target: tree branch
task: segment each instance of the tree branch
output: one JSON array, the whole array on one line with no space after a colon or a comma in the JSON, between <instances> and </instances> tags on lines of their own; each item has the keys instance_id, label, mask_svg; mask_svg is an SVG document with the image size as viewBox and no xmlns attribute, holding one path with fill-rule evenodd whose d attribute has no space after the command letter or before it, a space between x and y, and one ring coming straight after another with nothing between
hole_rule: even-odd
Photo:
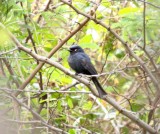
<instances>
[{"instance_id":1,"label":"tree branch","mask_svg":"<svg viewBox=\"0 0 160 134\"><path fill-rule=\"evenodd\" d=\"M146 67L145 62L134 53L129 46L129 44L122 39L119 35L108 26L104 23L91 16L80 11L72 5L69 3L63 0L61 0L61 1L69 6L79 14L80 14L88 18L89 18L95 22L95 23L100 25L105 28L109 31L120 41L131 56L143 67L146 73L148 73L148 74L152 81L157 91L160 91L160 86L158 82L151 72L149 68L147 68L147 65Z\"/></svg>"},{"instance_id":2,"label":"tree branch","mask_svg":"<svg viewBox=\"0 0 160 134\"><path fill-rule=\"evenodd\" d=\"M58 132L65 133L63 134L68 134L68 133L58 128L52 126L48 124L47 123L42 117L41 119L41 116L30 107L29 107L20 101L13 95L9 92L5 90L3 90L5 93L12 97L14 101L15 101L21 106L22 106L32 113L33 116L37 119L41 121L41 125L42 123L45 127L46 126L53 131Z\"/></svg>"},{"instance_id":3,"label":"tree branch","mask_svg":"<svg viewBox=\"0 0 160 134\"><path fill-rule=\"evenodd\" d=\"M30 49L23 46L21 44L17 44L19 49L27 53L33 57L37 60L41 61L41 62L49 64L57 68L66 74L72 77L73 78L77 79L78 81L84 84L92 91L94 95L98 97L98 94L96 89L91 85L89 81L83 78L81 78L77 76L73 73L72 72L65 68L60 64L52 60L42 56L40 56L35 53ZM138 125L143 128L147 131L153 134L157 134L157 131L150 126L146 123L141 120L137 117L135 116L129 111L123 108L112 98L108 95L107 94L106 98L103 98L103 100L104 100L110 104L122 114L129 118L133 121ZM9 35L12 37L15 37L13 36ZM13 38L11 39L15 39L17 38Z\"/></svg>"},{"instance_id":4,"label":"tree branch","mask_svg":"<svg viewBox=\"0 0 160 134\"><path fill-rule=\"evenodd\" d=\"M67 41L81 29L81 28L91 19L87 18L85 19L80 23L79 24L75 29L71 31L69 35L67 36L56 45L58 46L56 46L52 49L47 57L50 58L54 55L53 54L57 52ZM44 64L45 63L39 63L38 65L26 80L20 87L20 89L24 89L33 78L36 74L41 68ZM8 30L8 34L12 40L18 47L22 45L20 43ZM89 14L92 16L92 14L93 16L95 12L98 7L98 6L101 1L102 0L97 0L97 4L95 5L94 6L91 10ZM18 92L14 95L18 96L21 92ZM7 32L7 29L1 24L1 25Z\"/></svg>"}]
</instances>

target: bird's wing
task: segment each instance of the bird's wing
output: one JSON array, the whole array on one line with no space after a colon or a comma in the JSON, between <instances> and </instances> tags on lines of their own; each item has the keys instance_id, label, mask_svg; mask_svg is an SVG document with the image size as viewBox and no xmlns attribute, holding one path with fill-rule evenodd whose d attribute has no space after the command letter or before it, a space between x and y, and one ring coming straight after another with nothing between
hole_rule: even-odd
<instances>
[{"instance_id":1,"label":"bird's wing","mask_svg":"<svg viewBox=\"0 0 160 134\"><path fill-rule=\"evenodd\" d=\"M81 65L92 75L97 74L97 72L89 59L85 58L82 58L81 61Z\"/></svg>"}]
</instances>

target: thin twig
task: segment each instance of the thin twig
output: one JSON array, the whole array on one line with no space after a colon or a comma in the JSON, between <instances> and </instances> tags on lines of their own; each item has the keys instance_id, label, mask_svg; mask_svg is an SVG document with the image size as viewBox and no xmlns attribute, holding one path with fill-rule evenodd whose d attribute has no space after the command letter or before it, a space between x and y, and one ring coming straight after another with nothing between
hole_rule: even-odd
<instances>
[{"instance_id":1,"label":"thin twig","mask_svg":"<svg viewBox=\"0 0 160 134\"><path fill-rule=\"evenodd\" d=\"M66 4L74 10L75 12L84 16L87 18L89 18L95 22L95 23L100 25L105 28L113 34L123 45L129 54L139 63L148 74L152 81L157 91L160 91L160 86L157 80L153 75L149 68L146 66L144 61L139 57L135 54L129 46L129 44L125 41L114 31L108 26L104 23L98 20L94 17L87 14L83 12L82 12L75 7L69 3L63 0L61 0L62 2Z\"/></svg>"},{"instance_id":2,"label":"thin twig","mask_svg":"<svg viewBox=\"0 0 160 134\"><path fill-rule=\"evenodd\" d=\"M14 51L18 50L18 48L14 48L14 49L4 52L2 52L1 51L0 56L3 55L14 52Z\"/></svg>"},{"instance_id":3,"label":"thin twig","mask_svg":"<svg viewBox=\"0 0 160 134\"><path fill-rule=\"evenodd\" d=\"M35 59L40 61L43 62L47 63L57 68L66 74L76 79L87 86L92 92L95 96L99 97L97 91L90 83L90 82L83 78L81 78L75 75L67 69L65 68L60 64L54 61L42 56L40 56L35 53L29 49L25 47L20 45L20 49L26 52L35 58ZM128 111L120 106L115 100L108 95L106 96L104 97L106 98L101 98L110 104L115 108L121 113L128 117L129 118L133 121L137 123L137 125L138 125L143 128L150 132L150 133L157 134L157 131L150 126L146 123L141 120L137 117L133 115L130 111Z\"/></svg>"},{"instance_id":4,"label":"thin twig","mask_svg":"<svg viewBox=\"0 0 160 134\"><path fill-rule=\"evenodd\" d=\"M51 89L45 90L25 90L17 89L15 90L7 88L0 88L0 90L5 90L11 92L21 91L26 92L39 93L37 94L44 93L78 93L91 94L91 92L87 91L66 91L52 90Z\"/></svg>"},{"instance_id":5,"label":"thin twig","mask_svg":"<svg viewBox=\"0 0 160 134\"><path fill-rule=\"evenodd\" d=\"M136 0L144 3L145 3L154 7L160 9L160 6L155 5L149 2L147 2L144 0Z\"/></svg>"},{"instance_id":6,"label":"thin twig","mask_svg":"<svg viewBox=\"0 0 160 134\"><path fill-rule=\"evenodd\" d=\"M13 95L11 95L13 94L5 90L3 90L5 93L12 97L14 101L15 101L21 106L25 108L32 113L33 116L41 121L41 125L42 123L43 125L48 127L50 129L56 132L60 132L65 134L69 134L68 133L60 129L55 127L48 124L47 123L41 116L30 107L29 107L20 101Z\"/></svg>"},{"instance_id":7,"label":"thin twig","mask_svg":"<svg viewBox=\"0 0 160 134\"><path fill-rule=\"evenodd\" d=\"M143 48L145 51L146 43L146 5L145 0L144 0L143 7L143 37L144 43Z\"/></svg>"}]
</instances>

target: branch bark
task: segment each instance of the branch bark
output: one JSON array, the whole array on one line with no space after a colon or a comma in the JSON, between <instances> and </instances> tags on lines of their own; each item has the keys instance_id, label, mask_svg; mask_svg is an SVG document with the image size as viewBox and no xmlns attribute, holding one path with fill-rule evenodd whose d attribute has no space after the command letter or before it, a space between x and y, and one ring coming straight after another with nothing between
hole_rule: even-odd
<instances>
[{"instance_id":1,"label":"branch bark","mask_svg":"<svg viewBox=\"0 0 160 134\"><path fill-rule=\"evenodd\" d=\"M80 23L79 24L75 29L71 31L69 35L67 36L57 44L58 45L54 47L51 51L47 57L47 58L51 58L66 42L81 29L81 28L91 19L87 18L85 19ZM37 67L35 69L26 80L20 87L20 89L24 89L28 84L34 77L39 70L41 69L44 64L45 63L39 63ZM102 0L97 0L97 4L95 5L94 6L91 10L89 14L91 16L93 16L95 12L98 7L98 6L101 1ZM20 43L8 30L8 34L12 40L18 47L22 45ZM18 91L19 92L15 93L15 96L17 96L22 92ZM6 30L5 28L1 23L1 25L7 32L7 28Z\"/></svg>"},{"instance_id":2,"label":"branch bark","mask_svg":"<svg viewBox=\"0 0 160 134\"><path fill-rule=\"evenodd\" d=\"M146 67L145 62L134 53L129 46L129 44L122 39L119 35L108 26L104 23L96 19L96 18L84 13L80 11L71 4L63 0L61 0L61 1L69 6L76 12L79 14L80 14L86 17L87 18L88 18L94 21L95 23L100 25L105 28L109 31L120 41L131 56L141 65L147 74L148 74L152 81L157 91L160 91L160 86L158 82L154 76L153 75L149 68L147 68L147 65Z\"/></svg>"},{"instance_id":3,"label":"branch bark","mask_svg":"<svg viewBox=\"0 0 160 134\"><path fill-rule=\"evenodd\" d=\"M15 37L9 32L10 36L12 40L14 39L15 41L14 42L18 43L17 45L19 49L27 53L33 57L37 60L41 61L43 64L46 63L51 65L57 68L66 74L72 77L73 78L77 79L78 81L84 84L92 91L95 96L98 96L97 90L91 85L89 81L83 78L81 78L77 76L73 73L67 69L65 68L60 64L54 61L52 61L52 60L42 56L40 56L35 53L30 49L25 47L19 43ZM107 94L106 98L104 98L102 99L110 104L122 114L129 118L133 121L138 125L147 131L153 134L158 134L158 132L149 125L135 116L129 111L120 106L115 100L108 95Z\"/></svg>"},{"instance_id":4,"label":"branch bark","mask_svg":"<svg viewBox=\"0 0 160 134\"><path fill-rule=\"evenodd\" d=\"M42 125L46 126L53 131L60 133L68 134L68 133L58 128L52 126L48 124L47 123L42 117L41 119L41 116L30 107L29 107L20 101L13 95L9 92L5 90L3 90L5 93L12 97L14 101L15 101L21 106L25 108L32 113L32 114L36 119L40 120L41 124L44 124Z\"/></svg>"}]
</instances>

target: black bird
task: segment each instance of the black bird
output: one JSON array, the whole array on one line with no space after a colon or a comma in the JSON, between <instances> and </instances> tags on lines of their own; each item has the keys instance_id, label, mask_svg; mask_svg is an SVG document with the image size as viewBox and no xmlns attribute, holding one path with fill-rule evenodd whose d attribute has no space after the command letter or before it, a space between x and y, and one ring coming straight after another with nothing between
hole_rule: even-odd
<instances>
[{"instance_id":1,"label":"black bird","mask_svg":"<svg viewBox=\"0 0 160 134\"><path fill-rule=\"evenodd\" d=\"M97 73L96 69L94 67L91 62L90 58L89 57L80 46L76 45L72 45L69 50L70 54L69 59L68 57L68 62L70 66L74 71L75 69L76 74L83 73L81 74L92 75L96 75ZM91 78L96 87L98 91L100 99L101 97L102 99L104 95L108 95L107 94L102 87L99 82L97 78L95 77L93 77Z\"/></svg>"}]
</instances>

